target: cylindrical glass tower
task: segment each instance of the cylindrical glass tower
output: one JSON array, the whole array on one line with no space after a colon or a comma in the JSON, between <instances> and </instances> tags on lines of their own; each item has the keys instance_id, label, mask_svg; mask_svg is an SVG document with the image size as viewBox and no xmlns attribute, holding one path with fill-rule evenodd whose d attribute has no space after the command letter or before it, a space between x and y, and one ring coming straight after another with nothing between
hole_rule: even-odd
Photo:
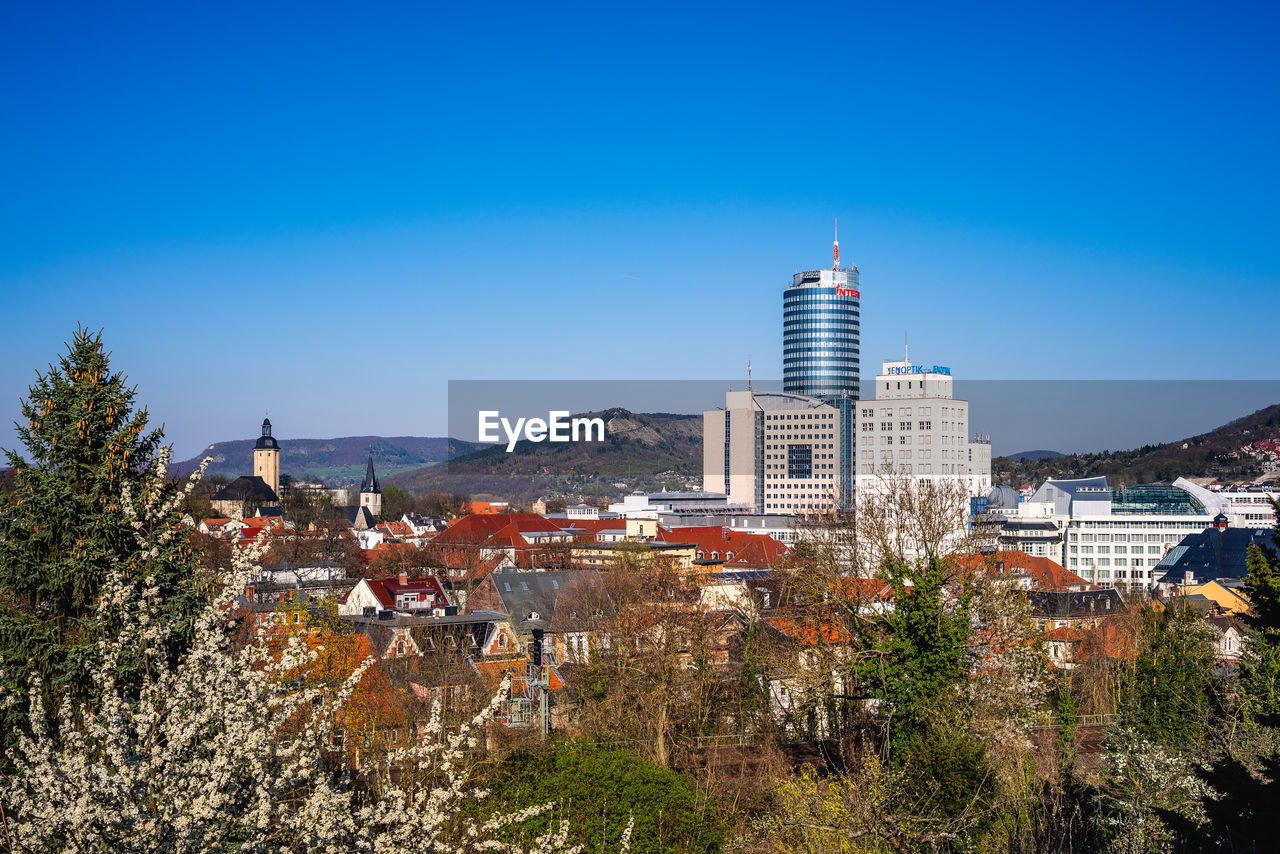
<instances>
[{"instance_id":1,"label":"cylindrical glass tower","mask_svg":"<svg viewBox=\"0 0 1280 854\"><path fill-rule=\"evenodd\" d=\"M783 318L783 377L784 391L831 400L843 397L859 399L860 307L859 275L856 266L845 269L828 269L795 274L793 284L784 293Z\"/></svg>"}]
</instances>

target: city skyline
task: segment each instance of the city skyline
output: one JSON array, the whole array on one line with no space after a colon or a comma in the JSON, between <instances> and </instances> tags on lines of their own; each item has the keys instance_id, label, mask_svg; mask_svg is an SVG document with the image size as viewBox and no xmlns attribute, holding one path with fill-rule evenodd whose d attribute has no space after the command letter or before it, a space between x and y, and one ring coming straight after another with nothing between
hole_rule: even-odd
<instances>
[{"instance_id":1,"label":"city skyline","mask_svg":"<svg viewBox=\"0 0 1280 854\"><path fill-rule=\"evenodd\" d=\"M905 331L921 354L973 379L1272 379L1264 306L1276 291L1276 60L1269 48L1277 13L1266 5L1234 4L1205 19L1191 7L1080 7L1070 20L1015 5L972 11L814 7L784 16L749 8L729 21L709 10L657 9L634 21L622 10L552 16L514 8L483 16L399 7L350 16L227 7L215 18L193 10L6 8L1 65L12 132L0 144L8 169L0 220L0 284L15 322L0 347L5 447L15 446L8 425L37 370L56 358L78 322L103 329L114 357L184 457L211 442L246 436L267 411L285 435L442 435L447 380L540 376L590 379L740 376L782 376L778 308L793 273L829 264L831 218L841 218L842 262L861 269L862 363L896 357ZM804 50L847 34L856 50ZM803 50L804 63L778 62L788 48Z\"/></svg>"}]
</instances>

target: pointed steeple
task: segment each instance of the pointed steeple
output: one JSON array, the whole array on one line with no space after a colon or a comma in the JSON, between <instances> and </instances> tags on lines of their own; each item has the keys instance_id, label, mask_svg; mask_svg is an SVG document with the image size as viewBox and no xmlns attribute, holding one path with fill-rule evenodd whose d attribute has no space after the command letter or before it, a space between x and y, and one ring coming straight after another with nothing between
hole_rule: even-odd
<instances>
[{"instance_id":1,"label":"pointed steeple","mask_svg":"<svg viewBox=\"0 0 1280 854\"><path fill-rule=\"evenodd\" d=\"M381 491L375 473L371 453L368 458L367 470L361 485L360 493L380 493Z\"/></svg>"}]
</instances>

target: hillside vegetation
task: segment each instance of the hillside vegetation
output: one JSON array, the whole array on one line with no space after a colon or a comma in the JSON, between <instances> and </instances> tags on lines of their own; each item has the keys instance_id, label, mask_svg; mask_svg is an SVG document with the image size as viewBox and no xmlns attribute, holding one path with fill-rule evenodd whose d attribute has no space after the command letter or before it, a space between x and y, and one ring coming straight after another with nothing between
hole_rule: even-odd
<instances>
[{"instance_id":1,"label":"hillside vegetation","mask_svg":"<svg viewBox=\"0 0 1280 854\"><path fill-rule=\"evenodd\" d=\"M467 454L479 448L477 444L441 437L399 437L358 436L327 439L280 439L281 473L298 478L322 478L333 487L358 484L365 472L368 456L372 454L379 478L443 461L454 455ZM233 477L252 473L252 452L256 438L214 443L197 456L176 465L177 474L184 474L195 469L206 455L213 457L208 474Z\"/></svg>"},{"instance_id":2,"label":"hillside vegetation","mask_svg":"<svg viewBox=\"0 0 1280 854\"><path fill-rule=\"evenodd\" d=\"M1105 475L1118 485L1171 481L1179 477L1212 477L1225 481L1252 479L1262 473L1261 458L1249 454L1235 455L1242 447L1260 441L1270 440L1280 433L1280 404L1274 404L1208 432L1181 440L1129 450L1071 454L1043 459L1024 458L1016 461L1003 456L992 461L994 482L1014 486L1038 484L1047 478L1076 478Z\"/></svg>"},{"instance_id":3,"label":"hillside vegetation","mask_svg":"<svg viewBox=\"0 0 1280 854\"><path fill-rule=\"evenodd\" d=\"M459 456L444 464L399 473L387 481L419 496L434 492L453 492L481 496L487 495L519 502L550 495L615 496L634 489L654 490L684 488L688 481L701 481L702 457L701 416L663 413L633 413L624 409L611 409L584 415L603 418L607 429L604 442L535 443L521 440L509 454L503 444Z\"/></svg>"}]
</instances>

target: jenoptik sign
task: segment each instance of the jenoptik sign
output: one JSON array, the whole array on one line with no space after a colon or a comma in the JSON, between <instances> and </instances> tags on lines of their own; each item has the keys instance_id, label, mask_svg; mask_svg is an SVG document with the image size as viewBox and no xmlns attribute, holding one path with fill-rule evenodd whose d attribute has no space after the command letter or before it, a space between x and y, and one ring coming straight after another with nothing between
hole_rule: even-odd
<instances>
[{"instance_id":1,"label":"jenoptik sign","mask_svg":"<svg viewBox=\"0 0 1280 854\"><path fill-rule=\"evenodd\" d=\"M932 373L937 374L950 375L951 372L949 367L935 365L930 367L919 365L912 365L908 366L902 366L888 367L886 375L921 374Z\"/></svg>"}]
</instances>

